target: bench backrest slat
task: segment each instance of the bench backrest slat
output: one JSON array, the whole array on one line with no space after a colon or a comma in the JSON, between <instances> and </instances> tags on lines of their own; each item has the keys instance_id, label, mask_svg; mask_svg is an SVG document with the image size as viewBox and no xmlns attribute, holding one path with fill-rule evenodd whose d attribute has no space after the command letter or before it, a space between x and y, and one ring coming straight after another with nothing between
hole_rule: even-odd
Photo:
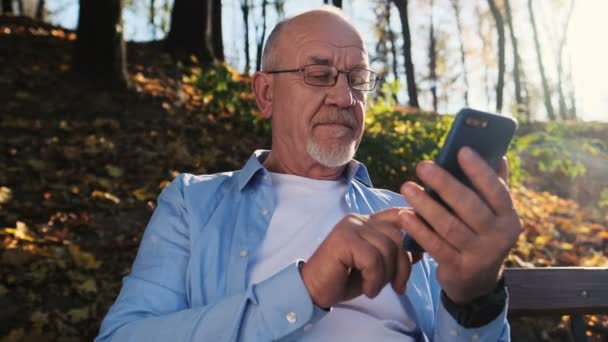
<instances>
[{"instance_id":1,"label":"bench backrest slat","mask_svg":"<svg viewBox=\"0 0 608 342\"><path fill-rule=\"evenodd\" d=\"M507 268L504 274L510 297L509 302L509 314L514 316L559 314L564 315L578 313L587 314L608 313L608 268L558 267L550 268L535 268L531 269L519 268Z\"/></svg>"}]
</instances>

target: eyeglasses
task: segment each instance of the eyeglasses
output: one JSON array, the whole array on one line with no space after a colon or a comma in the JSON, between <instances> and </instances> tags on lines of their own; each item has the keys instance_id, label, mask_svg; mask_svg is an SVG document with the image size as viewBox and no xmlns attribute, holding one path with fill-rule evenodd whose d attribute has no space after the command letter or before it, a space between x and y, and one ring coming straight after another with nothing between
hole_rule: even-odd
<instances>
[{"instance_id":1,"label":"eyeglasses","mask_svg":"<svg viewBox=\"0 0 608 342\"><path fill-rule=\"evenodd\" d=\"M361 91L373 91L379 78L378 75L373 71L362 68L355 68L351 70L339 70L333 66L314 64L310 64L297 69L267 71L267 73L272 74L298 72L302 72L304 75L304 82L309 85L324 87L330 87L335 85L340 74L345 74L348 81L349 86L353 89Z\"/></svg>"}]
</instances>

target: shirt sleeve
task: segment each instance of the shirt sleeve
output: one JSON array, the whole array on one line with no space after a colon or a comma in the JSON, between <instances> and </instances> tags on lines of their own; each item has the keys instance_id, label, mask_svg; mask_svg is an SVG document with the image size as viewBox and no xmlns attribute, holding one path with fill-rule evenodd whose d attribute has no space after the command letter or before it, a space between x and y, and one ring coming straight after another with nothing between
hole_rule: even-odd
<instances>
[{"instance_id":1,"label":"shirt sleeve","mask_svg":"<svg viewBox=\"0 0 608 342\"><path fill-rule=\"evenodd\" d=\"M510 341L510 331L507 319L508 303L500 314L492 321L482 327L474 328L465 328L458 323L445 308L440 298L440 294L441 288L436 278L436 273L437 263L431 258L429 258L430 274L430 286L432 293L433 302L435 309L435 322L433 336L433 342L440 342L446 341L455 342L480 342L484 341L493 342L506 342Z\"/></svg>"},{"instance_id":2,"label":"shirt sleeve","mask_svg":"<svg viewBox=\"0 0 608 342\"><path fill-rule=\"evenodd\" d=\"M180 177L160 193L158 205L146 229L130 274L123 279L123 285L118 297L103 320L96 342L109 341L244 341L277 340L288 336L295 337L304 330L305 326L321 319L326 313L314 305L304 285L296 264L291 265L260 283L249 285L245 291L199 307L190 307L187 286L187 271L189 256L189 239L187 214L183 193L183 178Z\"/></svg>"}]
</instances>

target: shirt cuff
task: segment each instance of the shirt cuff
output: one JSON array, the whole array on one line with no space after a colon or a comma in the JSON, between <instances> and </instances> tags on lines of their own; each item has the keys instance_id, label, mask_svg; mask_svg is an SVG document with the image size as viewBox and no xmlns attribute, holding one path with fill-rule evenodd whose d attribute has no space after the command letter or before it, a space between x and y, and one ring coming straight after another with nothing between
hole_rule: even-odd
<instances>
[{"instance_id":1,"label":"shirt cuff","mask_svg":"<svg viewBox=\"0 0 608 342\"><path fill-rule=\"evenodd\" d=\"M302 280L298 267L298 263L294 263L276 274L258 284L252 285L253 299L259 306L264 320L272 331L270 332L274 339L279 339L289 335L308 330L317 322L328 313L314 304Z\"/></svg>"},{"instance_id":2,"label":"shirt cuff","mask_svg":"<svg viewBox=\"0 0 608 342\"><path fill-rule=\"evenodd\" d=\"M482 327L474 328L465 328L458 323L446 309L440 300L437 309L435 331L435 341L468 341L473 342L480 341L509 341L509 326L507 321L508 301L505 305L501 313L492 321Z\"/></svg>"}]
</instances>

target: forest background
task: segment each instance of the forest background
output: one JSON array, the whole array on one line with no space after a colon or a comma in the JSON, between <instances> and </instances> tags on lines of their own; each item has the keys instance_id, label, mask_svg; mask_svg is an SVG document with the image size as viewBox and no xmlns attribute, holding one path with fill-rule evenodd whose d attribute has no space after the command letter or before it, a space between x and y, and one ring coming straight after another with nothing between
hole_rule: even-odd
<instances>
[{"instance_id":1,"label":"forest background","mask_svg":"<svg viewBox=\"0 0 608 342\"><path fill-rule=\"evenodd\" d=\"M0 20L0 285L0 341L90 341L99 330L99 323L120 289L121 278L127 274L159 191L180 172L209 173L240 168L254 148L270 147L270 124L259 119L248 83L250 74L259 69L262 44L277 20L321 5L323 1L211 0L106 0L2 0ZM421 159L434 159L456 111L465 106L513 115L521 123L510 151L511 187L525 230L507 262L509 267L608 266L608 131L607 48L599 39L606 2L599 0L494 0L480 1L436 0L330 1L344 11L362 31L371 51L372 66L385 80L371 96L366 122L368 131L356 157L367 164L375 185L393 190L412 175L413 166ZM511 322L515 341L569 341L568 317L517 319ZM587 315L588 335L595 342L608 340L608 317Z\"/></svg>"}]
</instances>

